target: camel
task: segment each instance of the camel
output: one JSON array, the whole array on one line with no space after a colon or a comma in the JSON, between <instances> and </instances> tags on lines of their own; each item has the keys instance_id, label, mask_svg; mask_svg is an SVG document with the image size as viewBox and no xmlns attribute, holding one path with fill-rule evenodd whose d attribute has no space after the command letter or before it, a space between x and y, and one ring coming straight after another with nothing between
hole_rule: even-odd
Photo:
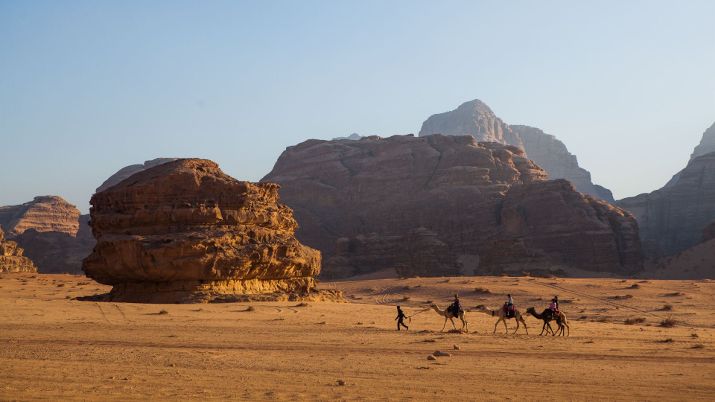
<instances>
[{"instance_id":1,"label":"camel","mask_svg":"<svg viewBox=\"0 0 715 402\"><path fill-rule=\"evenodd\" d=\"M441 331L444 331L445 326L448 319L450 320L455 330L456 330L456 326L453 318L457 317L451 312L449 308L442 310L435 304L431 304L431 308L435 310L439 315L444 317L445 319L443 327ZM468 332L468 323L464 317L464 311L460 310L458 318L462 321L462 326L461 330Z\"/></svg>"},{"instance_id":2,"label":"camel","mask_svg":"<svg viewBox=\"0 0 715 402\"><path fill-rule=\"evenodd\" d=\"M513 317L507 317L505 312L503 308L499 308L498 310L491 310L483 306L478 306L477 311L494 316L499 317L495 324L493 333L496 333L496 329L500 321L504 323L506 333L508 334L508 329L506 321L508 319L515 318L516 320L517 326L514 332L515 335L518 330L520 321L524 326L527 336L528 334L528 329L525 321L521 313L515 308Z\"/></svg>"},{"instance_id":3,"label":"camel","mask_svg":"<svg viewBox=\"0 0 715 402\"><path fill-rule=\"evenodd\" d=\"M558 326L558 331L559 335L564 336L564 335L568 336L570 333L570 327L567 321L567 319L564 313L559 311L558 315L555 317L553 311L549 309L545 309L541 314L537 313L534 307L529 307L526 311L534 317L543 321L542 331L540 335L543 335L544 331L551 332L553 336L557 335L557 334L550 325L550 321L555 320ZM566 334L564 333L566 328Z\"/></svg>"}]
</instances>

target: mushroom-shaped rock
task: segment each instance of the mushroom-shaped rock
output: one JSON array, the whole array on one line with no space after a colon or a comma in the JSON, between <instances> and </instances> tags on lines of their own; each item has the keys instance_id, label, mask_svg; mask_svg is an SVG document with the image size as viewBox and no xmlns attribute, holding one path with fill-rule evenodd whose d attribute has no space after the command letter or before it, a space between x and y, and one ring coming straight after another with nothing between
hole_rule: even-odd
<instances>
[{"instance_id":1,"label":"mushroom-shaped rock","mask_svg":"<svg viewBox=\"0 0 715 402\"><path fill-rule=\"evenodd\" d=\"M92 254L83 261L83 269L87 275L101 283L112 285L111 300L154 302L185 302L232 298L248 295L277 296L309 294L315 287L314 276L320 272L321 252L300 244L294 236L297 225L290 208L278 203L278 185L271 183L254 183L237 180L223 173L215 162L199 159L179 159L137 173L113 186L95 194L91 200L91 227L97 243Z\"/></svg>"}]
</instances>

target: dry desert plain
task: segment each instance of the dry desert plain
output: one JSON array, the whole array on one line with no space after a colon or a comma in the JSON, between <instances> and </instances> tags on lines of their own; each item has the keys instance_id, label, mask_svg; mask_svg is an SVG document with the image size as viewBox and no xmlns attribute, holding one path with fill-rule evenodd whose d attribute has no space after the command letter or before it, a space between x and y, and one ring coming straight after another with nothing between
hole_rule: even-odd
<instances>
[{"instance_id":1,"label":"dry desert plain","mask_svg":"<svg viewBox=\"0 0 715 402\"><path fill-rule=\"evenodd\" d=\"M166 305L79 301L74 298L106 292L109 288L83 277L66 275L0 274L0 400L184 400L188 399L295 400L386 400L715 400L715 282L602 279L567 279L516 277L481 277L386 279L321 283L323 287L344 290L347 302L297 302ZM522 311L529 305L542 308L555 292L563 301L562 308L570 319L571 337L538 336L542 324L533 317L526 318L530 334L505 335L503 325L492 335L495 318L475 311L466 313L471 333L440 333L443 321L433 310L421 312L429 300L445 306L453 292L459 292L466 308L500 305L509 291ZM403 305L408 315L413 314L408 332L395 332L395 303ZM452 356L427 360L435 350L447 352ZM658 325L667 317L676 321L672 328Z\"/></svg>"}]
</instances>

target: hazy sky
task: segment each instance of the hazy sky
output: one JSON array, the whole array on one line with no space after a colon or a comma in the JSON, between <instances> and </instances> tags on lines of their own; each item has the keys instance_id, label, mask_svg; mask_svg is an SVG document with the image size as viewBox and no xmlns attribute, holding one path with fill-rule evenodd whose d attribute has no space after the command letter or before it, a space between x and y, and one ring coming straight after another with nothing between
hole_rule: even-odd
<instances>
[{"instance_id":1,"label":"hazy sky","mask_svg":"<svg viewBox=\"0 0 715 402\"><path fill-rule=\"evenodd\" d=\"M537 126L561 139L600 185L608 186L618 199L659 188L685 164L704 130L715 121L715 1L483 1L156 1L0 1L0 205L23 203L40 194L58 194L87 211L89 197L102 181L123 166L162 156L199 157L216 160L225 172L239 179L257 180L267 174L284 148L310 138L330 138L352 133L388 135L416 132L430 114L446 111L476 97L484 101L507 123Z\"/></svg>"}]
</instances>

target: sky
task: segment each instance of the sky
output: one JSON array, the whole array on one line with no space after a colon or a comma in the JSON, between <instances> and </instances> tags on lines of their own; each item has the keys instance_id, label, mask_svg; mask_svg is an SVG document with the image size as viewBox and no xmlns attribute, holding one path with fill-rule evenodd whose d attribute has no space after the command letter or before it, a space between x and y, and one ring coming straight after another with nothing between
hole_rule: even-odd
<instances>
[{"instance_id":1,"label":"sky","mask_svg":"<svg viewBox=\"0 0 715 402\"><path fill-rule=\"evenodd\" d=\"M39 1L0 1L0 205L20 204L38 195L60 195L86 212L94 189L119 168L158 157L201 157L216 161L226 173L238 179L257 181L270 171L283 149L310 138L328 139L353 133L385 135L417 133L428 116L453 109L463 102L477 98L488 104L506 123L536 126L560 138L599 184L611 189L617 199L655 190L683 167L705 131L715 120L715 1L407 1Z\"/></svg>"}]
</instances>

